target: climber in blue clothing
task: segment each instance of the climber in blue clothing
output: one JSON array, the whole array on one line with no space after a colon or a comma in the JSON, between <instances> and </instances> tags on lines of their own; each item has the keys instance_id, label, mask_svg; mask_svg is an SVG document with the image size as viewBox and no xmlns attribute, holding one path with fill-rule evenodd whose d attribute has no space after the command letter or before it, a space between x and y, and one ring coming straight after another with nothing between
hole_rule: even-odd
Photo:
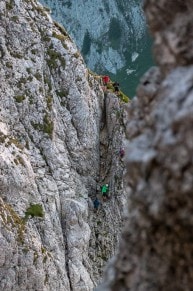
<instances>
[{"instance_id":1,"label":"climber in blue clothing","mask_svg":"<svg viewBox=\"0 0 193 291\"><path fill-rule=\"evenodd\" d=\"M94 211L97 212L99 208L100 204L100 202L97 197L96 197L93 203L94 205Z\"/></svg>"}]
</instances>

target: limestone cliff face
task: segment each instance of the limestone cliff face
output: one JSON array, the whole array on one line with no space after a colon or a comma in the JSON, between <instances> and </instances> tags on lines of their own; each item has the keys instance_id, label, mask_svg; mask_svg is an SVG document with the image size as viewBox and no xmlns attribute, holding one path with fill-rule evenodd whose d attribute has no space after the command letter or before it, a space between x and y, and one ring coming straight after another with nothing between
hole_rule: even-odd
<instances>
[{"instance_id":1,"label":"limestone cliff face","mask_svg":"<svg viewBox=\"0 0 193 291\"><path fill-rule=\"evenodd\" d=\"M126 159L127 172L125 178L125 184L129 198L128 215L128 222L123 233L118 255L114 259L108 269L104 283L98 290L105 291L109 290L154 291L192 290L193 274L192 262L193 258L192 230L193 226L193 164L192 160L193 146L193 136L192 132L193 124L193 76L192 33L193 23L192 18L193 8L192 1L163 1L145 0L145 9L155 43L154 48L159 68L152 68L142 79L136 97L132 102L128 111L127 137L128 141Z\"/></svg>"},{"instance_id":2,"label":"limestone cliff face","mask_svg":"<svg viewBox=\"0 0 193 291\"><path fill-rule=\"evenodd\" d=\"M0 117L0 235L0 290L8 291L15 290L76 290L92 290L100 278L103 265L115 252L122 223L125 200L122 182L123 166L118 154L124 133L123 116L123 107L113 94L104 94L100 86L98 77L88 71L79 52L63 28L52 20L43 7L34 0L0 0L0 92L1 96ZM102 204L97 214L93 210L93 201L97 194L101 201L99 186L104 183L110 183L110 199Z\"/></svg>"}]
</instances>

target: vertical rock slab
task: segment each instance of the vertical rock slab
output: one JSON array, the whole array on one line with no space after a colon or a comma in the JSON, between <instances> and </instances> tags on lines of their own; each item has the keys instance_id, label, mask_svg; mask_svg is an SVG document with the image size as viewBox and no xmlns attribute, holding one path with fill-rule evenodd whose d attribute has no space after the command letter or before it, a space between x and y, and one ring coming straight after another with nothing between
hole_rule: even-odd
<instances>
[{"instance_id":1,"label":"vertical rock slab","mask_svg":"<svg viewBox=\"0 0 193 291\"><path fill-rule=\"evenodd\" d=\"M192 18L193 9L192 1L164 1L145 0L144 5L151 32L154 38L154 50L159 68L152 68L142 79L138 89L137 96L131 103L128 113L127 136L128 143L126 157L127 172L125 176L125 185L128 196L128 221L124 229L118 253L111 262L107 270L103 285L96 290L110 290L153 291L162 290L166 291L177 290L192 290L193 274L192 262L193 258L193 237L192 233L193 223L193 163L192 159L193 145L193 137L192 133L193 123L193 101L192 30L193 23Z\"/></svg>"},{"instance_id":2,"label":"vertical rock slab","mask_svg":"<svg viewBox=\"0 0 193 291\"><path fill-rule=\"evenodd\" d=\"M95 237L97 217L94 213L93 200L97 193L97 188L100 184L101 160L108 164L101 149L102 129L101 125L103 112L110 111L105 103L103 90L100 85L100 77L92 73L87 69L80 53L63 27L52 20L46 9L35 0L0 0L0 98L1 102L0 111L0 243L1 247L0 260L0 290L8 291L35 290L55 290L92 291L101 275L103 266L109 257L115 252L122 223L122 212L124 196L123 186L121 185L123 165L118 153L125 127L121 124L117 131L118 119L112 119L109 135L112 139L107 145L108 157L108 162L114 161L108 167L108 172L102 177L112 181L111 186L112 199L102 208L99 214L99 220L103 218L103 225L100 229L105 239L101 241ZM110 241L102 258L100 252L95 251L95 244L102 250L106 240ZM107 130L108 126L105 119L103 126L108 141ZM109 218L109 214L114 209L118 210ZM121 113L121 106L119 101L116 106ZM114 175L117 170L118 178L114 181ZM116 222L116 227L112 228L112 220ZM122 121L122 112L120 116Z\"/></svg>"}]
</instances>

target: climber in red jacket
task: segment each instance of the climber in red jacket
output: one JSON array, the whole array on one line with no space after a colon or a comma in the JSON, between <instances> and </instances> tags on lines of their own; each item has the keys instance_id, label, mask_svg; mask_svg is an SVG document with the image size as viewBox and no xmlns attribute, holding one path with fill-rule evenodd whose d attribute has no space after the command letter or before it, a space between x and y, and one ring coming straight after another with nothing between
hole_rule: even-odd
<instances>
[{"instance_id":1,"label":"climber in red jacket","mask_svg":"<svg viewBox=\"0 0 193 291\"><path fill-rule=\"evenodd\" d=\"M111 81L110 80L109 76L106 75L102 77L103 84L104 86L104 90L108 89L107 88L107 84Z\"/></svg>"}]
</instances>

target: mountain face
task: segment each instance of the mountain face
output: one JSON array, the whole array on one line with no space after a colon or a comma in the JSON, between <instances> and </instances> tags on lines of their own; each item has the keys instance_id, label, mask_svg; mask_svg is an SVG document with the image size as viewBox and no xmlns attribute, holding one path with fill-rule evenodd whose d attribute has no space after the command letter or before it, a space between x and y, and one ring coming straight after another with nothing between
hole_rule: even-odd
<instances>
[{"instance_id":1,"label":"mountain face","mask_svg":"<svg viewBox=\"0 0 193 291\"><path fill-rule=\"evenodd\" d=\"M193 5L189 0L166 1L144 0L149 25L154 39L154 49L159 67L152 68L142 78L135 97L127 109L127 118L122 104L116 96L109 92L104 93L100 85L100 77L92 73L86 68L82 57L63 27L53 21L47 11L35 0L0 0L0 172L0 290L11 291L29 290L58 291L91 291L100 281L103 267L108 259L116 253L107 270L103 282L96 290L103 291L132 290L153 291L192 290L193 258L192 230L193 226L193 163L192 159L193 145L193 58L192 39L193 23L192 19ZM125 157L126 173L119 153L126 127ZM110 188L108 199L102 199L99 187L107 182ZM126 197L128 201L128 213L121 241L119 236L125 215ZM94 208L93 201L97 196L101 203L97 212ZM122 184L123 171L125 178L125 191Z\"/></svg>"},{"instance_id":2,"label":"mountain face","mask_svg":"<svg viewBox=\"0 0 193 291\"><path fill-rule=\"evenodd\" d=\"M155 56L159 67L150 69L142 79L137 92L137 98L133 99L128 110L127 138L128 144L126 156L127 170L125 177L125 183L128 195L128 221L123 234L118 254L114 259L107 271L104 283L97 291L107 291L126 290L135 291L139 290L146 291L153 291L192 290L193 274L193 246L192 242L193 214L193 136L192 132L193 124L193 44L192 40L193 22L192 18L193 10L193 1L145 0L145 8L150 28L154 38L154 46Z\"/></svg>"},{"instance_id":3,"label":"mountain face","mask_svg":"<svg viewBox=\"0 0 193 291\"><path fill-rule=\"evenodd\" d=\"M118 244L120 231L124 217L124 210L126 199L122 181L123 167L119 152L124 134L123 106L114 94L103 92L100 85L100 77L91 73L85 66L83 59L76 47L62 26L52 20L47 11L35 0L0 0L0 93L1 97L0 120L0 243L1 247L0 258L0 290L8 291L35 290L58 290L91 291L100 279L104 264L114 254ZM109 183L109 199L103 199L100 192L100 186ZM97 197L101 203L98 212L94 212L93 201Z\"/></svg>"},{"instance_id":4,"label":"mountain face","mask_svg":"<svg viewBox=\"0 0 193 291\"><path fill-rule=\"evenodd\" d=\"M141 5L141 0L132 0L128 1L118 0L100 0L96 1L90 0L71 0L67 1L63 0L41 0L42 3L51 9L53 17L63 24L66 29L68 30L78 46L89 68L100 74L106 73L110 75L113 80L119 80L121 87L129 96L135 95L135 90L140 78L143 74L152 64L151 53L151 41L147 31L146 24Z\"/></svg>"}]
</instances>

